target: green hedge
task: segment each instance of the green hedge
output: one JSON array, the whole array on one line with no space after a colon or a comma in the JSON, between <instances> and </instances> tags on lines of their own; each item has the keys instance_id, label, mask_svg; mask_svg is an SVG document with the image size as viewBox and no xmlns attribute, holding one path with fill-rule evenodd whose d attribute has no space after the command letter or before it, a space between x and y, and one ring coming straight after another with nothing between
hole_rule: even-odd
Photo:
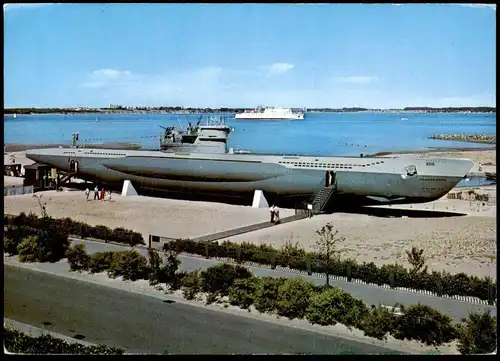
<instances>
[{"instance_id":1,"label":"green hedge","mask_svg":"<svg viewBox=\"0 0 500 361\"><path fill-rule=\"evenodd\" d=\"M75 221L69 218L59 219L50 218L55 227L75 236L82 238L93 238L103 240L107 242L113 242L126 244L133 246L140 244L145 244L144 240L141 234L133 231L120 228L111 229L103 225L91 226L86 223ZM39 229L43 227L44 225L42 221L44 219L32 213L28 215L22 213L17 216L4 215L4 226L21 226Z\"/></svg>"},{"instance_id":2,"label":"green hedge","mask_svg":"<svg viewBox=\"0 0 500 361\"><path fill-rule=\"evenodd\" d=\"M4 325L4 332L3 337L5 349L11 353L24 354L69 354L92 355L120 355L124 354L124 350L118 348L101 345L93 346L87 346L77 343L68 343L61 339L45 334L37 337L33 337Z\"/></svg>"},{"instance_id":3,"label":"green hedge","mask_svg":"<svg viewBox=\"0 0 500 361\"><path fill-rule=\"evenodd\" d=\"M24 262L31 262L35 261L42 262L56 262L63 258L70 243L68 239L69 234L67 230L57 224L49 217L43 217L38 220L38 224L34 227L24 224L18 219L13 219L16 223L8 228L4 235L4 252L11 255L20 255L20 260Z\"/></svg>"},{"instance_id":4,"label":"green hedge","mask_svg":"<svg viewBox=\"0 0 500 361\"><path fill-rule=\"evenodd\" d=\"M218 296L228 295L229 303L246 309L252 305L261 313L270 312L289 318L304 318L313 324L326 325L342 324L360 329L368 336L384 339L389 334L399 339L417 340L428 345L436 346L453 341L458 338L460 350L466 353L482 353L495 347L496 337L496 317L491 317L488 312L482 315L474 314L464 321L464 325L453 326L451 318L425 305L418 304L407 308L401 306L402 315L398 317L383 307L369 307L364 303L337 287L326 286L317 286L300 278L287 278L255 277L245 268L238 265L221 264L199 271L175 273L181 263L170 253L163 268L169 273L167 284L173 289L181 289L185 298L194 299L200 292L207 292L207 302L214 302ZM121 275L129 279L151 279L161 266L157 252L150 250L148 263L145 257L135 251L105 252L88 255L95 268L88 266L90 272L107 270L110 276ZM79 255L76 259L79 265L84 264L85 247L81 245L71 247L67 252ZM172 278L172 271L177 276Z\"/></svg>"},{"instance_id":5,"label":"green hedge","mask_svg":"<svg viewBox=\"0 0 500 361\"><path fill-rule=\"evenodd\" d=\"M497 287L495 281L488 277L482 278L474 275L470 276L463 273L455 274L434 271L417 273L411 272L400 265L384 265L379 267L372 262L368 263L359 263L351 259L326 262L316 253L308 252L296 247L288 247L284 250L279 250L267 245L256 245L248 243L239 244L226 241L221 244L196 242L188 239L180 239L164 244L164 251L170 251L183 252L211 257L231 258L240 262L246 261L269 265L273 268L280 266L308 272L322 273L346 278L349 280L358 279L368 283L380 285L389 285L393 288L400 287L431 291L439 295L447 295L472 296L483 300L487 300L489 304L496 304Z\"/></svg>"}]
</instances>

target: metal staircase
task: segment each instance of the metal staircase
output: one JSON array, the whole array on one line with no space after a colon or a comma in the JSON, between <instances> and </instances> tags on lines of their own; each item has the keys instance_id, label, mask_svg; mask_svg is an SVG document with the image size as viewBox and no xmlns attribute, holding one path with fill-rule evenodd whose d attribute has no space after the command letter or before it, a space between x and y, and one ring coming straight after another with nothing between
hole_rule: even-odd
<instances>
[{"instance_id":1,"label":"metal staircase","mask_svg":"<svg viewBox=\"0 0 500 361\"><path fill-rule=\"evenodd\" d=\"M313 200L312 207L313 214L318 214L322 213L325 209L329 201L333 194L337 192L336 187L335 185L329 185L331 186L323 187Z\"/></svg>"}]
</instances>

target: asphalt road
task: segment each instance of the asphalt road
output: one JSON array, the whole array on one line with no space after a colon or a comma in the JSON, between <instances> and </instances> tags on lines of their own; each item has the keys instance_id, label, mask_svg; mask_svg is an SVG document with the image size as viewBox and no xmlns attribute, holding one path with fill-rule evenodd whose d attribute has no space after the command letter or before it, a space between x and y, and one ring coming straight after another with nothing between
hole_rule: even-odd
<instances>
[{"instance_id":1,"label":"asphalt road","mask_svg":"<svg viewBox=\"0 0 500 361\"><path fill-rule=\"evenodd\" d=\"M302 353L325 354L354 353L358 354L379 353L397 353L389 349L342 339L327 335L203 308L179 303L166 303L156 298L88 283L4 264L4 317L72 337L76 335L87 342L104 344L124 348L127 352L154 353L190 354L215 353L219 354L236 353Z\"/></svg>"},{"instance_id":2,"label":"asphalt road","mask_svg":"<svg viewBox=\"0 0 500 361\"><path fill-rule=\"evenodd\" d=\"M376 305L380 304L392 306L398 303L409 306L419 303L425 304L446 314L458 321L468 316L470 312L483 312L490 309L492 315L496 316L497 312L497 308L493 306L469 303L461 301L429 295L400 291L381 287L335 280L330 280L330 284L341 288L355 297L360 299L370 305ZM326 283L326 279L300 274L280 271L257 267L247 267L257 276L264 277L264 276L292 278L299 276L307 280L316 284L321 285ZM200 269L204 269L221 263L217 261L209 259L180 255L179 257L181 261L180 270L189 271ZM93 253L105 251L117 251L131 248L129 247L90 241L76 240L72 244L84 243L88 253ZM146 249L137 248L136 250L148 258Z\"/></svg>"}]
</instances>

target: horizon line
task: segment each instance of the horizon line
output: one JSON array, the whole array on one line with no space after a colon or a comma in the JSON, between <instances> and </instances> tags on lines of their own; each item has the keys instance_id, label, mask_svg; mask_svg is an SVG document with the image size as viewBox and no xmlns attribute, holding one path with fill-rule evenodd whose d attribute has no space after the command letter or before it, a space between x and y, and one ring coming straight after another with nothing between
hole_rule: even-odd
<instances>
[{"instance_id":1,"label":"horizon line","mask_svg":"<svg viewBox=\"0 0 500 361\"><path fill-rule=\"evenodd\" d=\"M48 106L41 107L37 106L19 107L16 106L12 107L4 107L4 110L11 109L18 109L22 110L27 109L78 109L76 108L85 109L101 109L118 110L122 108L148 108L152 109L159 108L170 108L193 109L252 109L256 108L255 106L251 107L231 106L207 107L203 106L168 106L162 105L158 106L128 105L118 105L112 105L119 108L113 108L109 106L82 106L46 107ZM332 107L328 106L310 107L305 106L299 107L286 107L284 108L305 109L356 109L379 110L403 110L407 108L428 108L433 109L456 108L496 108L496 105L493 106L489 105L469 106L465 105L457 106L435 106L414 105L410 106L389 108L376 108L360 106L352 106Z\"/></svg>"}]
</instances>

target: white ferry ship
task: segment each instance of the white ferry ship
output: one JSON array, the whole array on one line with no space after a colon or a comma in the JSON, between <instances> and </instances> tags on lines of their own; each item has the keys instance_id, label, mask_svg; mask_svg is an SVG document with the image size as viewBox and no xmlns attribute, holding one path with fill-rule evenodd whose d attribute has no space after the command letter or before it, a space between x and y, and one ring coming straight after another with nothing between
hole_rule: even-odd
<instances>
[{"instance_id":1,"label":"white ferry ship","mask_svg":"<svg viewBox=\"0 0 500 361\"><path fill-rule=\"evenodd\" d=\"M290 109L283 108L267 107L259 107L254 110L247 111L235 115L235 119L243 119L266 120L304 120L304 113L299 112L295 112Z\"/></svg>"}]
</instances>

